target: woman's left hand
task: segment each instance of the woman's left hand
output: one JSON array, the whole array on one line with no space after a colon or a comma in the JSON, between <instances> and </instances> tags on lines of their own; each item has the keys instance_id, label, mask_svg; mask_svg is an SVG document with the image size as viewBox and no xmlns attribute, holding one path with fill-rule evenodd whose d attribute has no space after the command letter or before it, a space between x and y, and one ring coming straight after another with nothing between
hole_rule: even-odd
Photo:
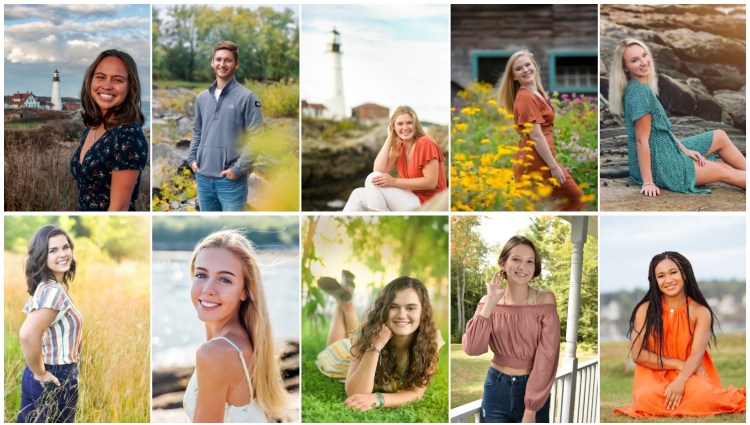
<instances>
[{"instance_id":1,"label":"woman's left hand","mask_svg":"<svg viewBox=\"0 0 750 425\"><path fill-rule=\"evenodd\" d=\"M396 179L389 174L385 173L381 173L381 174L372 178L372 183L380 187L395 187Z\"/></svg>"},{"instance_id":2,"label":"woman's left hand","mask_svg":"<svg viewBox=\"0 0 750 425\"><path fill-rule=\"evenodd\" d=\"M364 412L370 410L379 404L376 394L355 394L346 398L344 404L349 407L355 410L358 409Z\"/></svg>"},{"instance_id":3,"label":"woman's left hand","mask_svg":"<svg viewBox=\"0 0 750 425\"><path fill-rule=\"evenodd\" d=\"M522 419L522 423L536 423L536 412L528 410L525 410Z\"/></svg>"},{"instance_id":4,"label":"woman's left hand","mask_svg":"<svg viewBox=\"0 0 750 425\"><path fill-rule=\"evenodd\" d=\"M701 166L705 165L706 161L705 157L704 157L698 152L693 150L685 149L685 153L700 166Z\"/></svg>"},{"instance_id":5,"label":"woman's left hand","mask_svg":"<svg viewBox=\"0 0 750 425\"><path fill-rule=\"evenodd\" d=\"M684 380L678 377L673 381L666 387L664 392L665 398L665 406L667 410L675 410L679 405L682 400L684 393L684 388L685 384Z\"/></svg>"}]
</instances>

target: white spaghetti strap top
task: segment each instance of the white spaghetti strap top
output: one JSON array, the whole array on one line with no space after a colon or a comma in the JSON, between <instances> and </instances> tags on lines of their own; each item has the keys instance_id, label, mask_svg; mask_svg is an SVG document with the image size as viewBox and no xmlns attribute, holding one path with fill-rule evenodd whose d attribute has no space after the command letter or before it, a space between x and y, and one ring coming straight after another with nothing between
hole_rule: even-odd
<instances>
[{"instance_id":1,"label":"white spaghetti strap top","mask_svg":"<svg viewBox=\"0 0 750 425\"><path fill-rule=\"evenodd\" d=\"M248 384L250 395L250 401L247 405L238 407L226 403L225 408L224 423L264 423L268 421L263 410L255 397L249 372L242 351L230 340L225 337L218 337L213 340L222 339L227 342L238 352L244 371L245 376ZM196 405L198 392L196 371L192 376L189 382L184 396L183 403L188 418L192 423Z\"/></svg>"}]
</instances>

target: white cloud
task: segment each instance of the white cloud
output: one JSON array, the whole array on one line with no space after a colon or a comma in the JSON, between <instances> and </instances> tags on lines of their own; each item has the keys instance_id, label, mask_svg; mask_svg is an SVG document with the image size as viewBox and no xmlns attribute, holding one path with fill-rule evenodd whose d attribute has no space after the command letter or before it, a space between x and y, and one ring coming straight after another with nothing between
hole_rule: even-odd
<instances>
[{"instance_id":1,"label":"white cloud","mask_svg":"<svg viewBox=\"0 0 750 425\"><path fill-rule=\"evenodd\" d=\"M450 45L447 8L414 5L405 7L400 6L392 8L351 6L338 7L323 19L320 9L307 14L302 9L303 21L300 55L301 69L301 97L312 102L324 102L327 97L325 79L330 73L325 51L331 38L331 31L334 27L341 33L344 89L345 102L348 109L364 102L376 102L392 109L405 103L415 108L421 119L447 125L450 120ZM422 33L411 25L413 19L432 19L432 22L424 22L425 26L438 22L443 24L443 31L434 37L424 37Z\"/></svg>"}]
</instances>

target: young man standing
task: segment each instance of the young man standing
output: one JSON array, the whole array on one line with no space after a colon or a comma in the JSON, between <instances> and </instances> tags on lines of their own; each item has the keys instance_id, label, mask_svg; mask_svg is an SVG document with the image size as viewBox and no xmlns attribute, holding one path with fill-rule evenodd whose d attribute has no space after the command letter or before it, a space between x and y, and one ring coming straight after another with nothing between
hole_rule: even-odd
<instances>
[{"instance_id":1,"label":"young man standing","mask_svg":"<svg viewBox=\"0 0 750 425\"><path fill-rule=\"evenodd\" d=\"M252 166L248 137L249 132L262 130L261 105L256 95L238 83L233 75L239 66L237 45L230 41L221 41L215 45L212 60L212 67L217 78L209 88L198 95L195 102L195 117L191 143L188 155L188 161L196 176L200 211L244 211L247 202L248 186L247 178Z\"/></svg>"}]
</instances>

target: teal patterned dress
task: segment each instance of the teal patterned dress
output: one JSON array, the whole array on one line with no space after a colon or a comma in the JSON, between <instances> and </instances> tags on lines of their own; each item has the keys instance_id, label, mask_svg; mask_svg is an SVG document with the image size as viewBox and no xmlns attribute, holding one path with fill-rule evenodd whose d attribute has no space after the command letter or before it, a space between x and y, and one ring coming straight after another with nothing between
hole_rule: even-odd
<instances>
[{"instance_id":1,"label":"teal patterned dress","mask_svg":"<svg viewBox=\"0 0 750 425\"><path fill-rule=\"evenodd\" d=\"M696 177L694 161L680 150L678 145L671 133L671 124L661 104L649 86L637 80L630 80L626 87L623 100L624 119L628 137L628 146L629 170L631 178L639 185L643 184L637 153L635 128L633 123L638 119L647 114L651 114L651 126L649 140L651 159L651 166L654 182L658 187L668 189L675 192L692 193L709 193L710 189L705 188L701 189L695 187ZM680 140L687 149L698 151L701 155L706 156L713 140L713 132L709 131Z\"/></svg>"}]
</instances>

